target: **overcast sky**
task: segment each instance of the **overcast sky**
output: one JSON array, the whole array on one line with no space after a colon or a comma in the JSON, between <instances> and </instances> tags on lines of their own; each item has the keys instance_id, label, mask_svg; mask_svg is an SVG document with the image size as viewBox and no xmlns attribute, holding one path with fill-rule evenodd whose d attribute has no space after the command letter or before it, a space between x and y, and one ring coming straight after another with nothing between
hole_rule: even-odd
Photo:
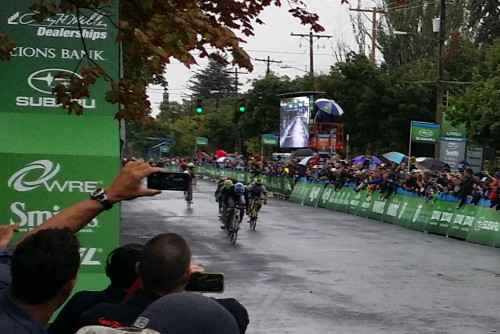
<instances>
[{"instance_id":1,"label":"overcast sky","mask_svg":"<svg viewBox=\"0 0 500 334\"><path fill-rule=\"evenodd\" d=\"M239 75L241 93L251 88L251 81L265 75L266 63L254 59L267 59L268 55L272 60L281 61L281 64L271 63L271 70L278 75L286 75L290 77L301 76L309 70L309 42L308 38L295 37L290 34L309 34L308 27L301 25L299 20L288 14L286 0L281 8L269 7L262 12L260 19L266 24L262 25L254 25L256 35L247 39L247 43L242 45L253 60L254 69L252 73ZM335 53L339 54L339 48L344 49L358 51L358 47L355 41L351 16L354 20L358 14L349 10L349 4L340 5L340 0L302 0L308 5L308 10L319 14L321 24L326 30L318 35L328 35L333 37L314 39L314 67L315 73L328 72L331 65L335 64L337 60ZM204 68L208 62L204 59L198 59L198 65L192 66L190 70L175 60L168 65L166 76L169 86L169 96L171 101L181 101L183 94L190 94L185 85L194 72ZM158 113L159 104L162 100L163 87L151 87L148 91L152 104L154 115ZM362 18L364 25L369 32L371 29L371 13L363 13ZM361 0L361 8L373 8L374 0ZM358 6L358 2L350 1L353 8ZM368 36L365 43L371 43ZM241 72L248 73L243 68ZM280 68L288 66L294 68Z\"/></svg>"}]
</instances>

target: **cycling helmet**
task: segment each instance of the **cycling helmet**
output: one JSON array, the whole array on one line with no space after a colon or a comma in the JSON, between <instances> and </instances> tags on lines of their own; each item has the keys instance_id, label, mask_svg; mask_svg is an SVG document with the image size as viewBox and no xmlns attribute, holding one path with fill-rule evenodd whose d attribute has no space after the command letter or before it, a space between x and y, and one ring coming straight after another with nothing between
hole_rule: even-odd
<instances>
[{"instance_id":1,"label":"cycling helmet","mask_svg":"<svg viewBox=\"0 0 500 334\"><path fill-rule=\"evenodd\" d=\"M228 188L232 186L233 184L234 183L230 180L225 180L223 186L223 187Z\"/></svg>"},{"instance_id":2,"label":"cycling helmet","mask_svg":"<svg viewBox=\"0 0 500 334\"><path fill-rule=\"evenodd\" d=\"M256 178L255 181L255 183L260 185L261 183L262 185L263 181L261 178Z\"/></svg>"},{"instance_id":3,"label":"cycling helmet","mask_svg":"<svg viewBox=\"0 0 500 334\"><path fill-rule=\"evenodd\" d=\"M187 167L190 168L195 168L195 164L191 162L192 163L188 163Z\"/></svg>"},{"instance_id":4,"label":"cycling helmet","mask_svg":"<svg viewBox=\"0 0 500 334\"><path fill-rule=\"evenodd\" d=\"M237 184L236 182L235 189L235 193L238 195L243 195L245 191L245 187L244 186L242 183L238 182Z\"/></svg>"}]
</instances>

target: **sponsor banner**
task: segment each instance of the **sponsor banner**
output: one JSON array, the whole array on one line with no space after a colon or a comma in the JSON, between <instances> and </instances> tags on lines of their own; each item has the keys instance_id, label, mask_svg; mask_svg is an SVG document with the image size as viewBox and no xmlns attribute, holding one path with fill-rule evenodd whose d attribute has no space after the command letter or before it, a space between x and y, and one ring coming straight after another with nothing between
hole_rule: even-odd
<instances>
[{"instance_id":1,"label":"sponsor banner","mask_svg":"<svg viewBox=\"0 0 500 334\"><path fill-rule=\"evenodd\" d=\"M432 208L430 203L425 203L424 199L417 198L413 198L412 201L415 206L415 211L412 219L410 223L409 228L420 231L425 231L432 215ZM397 196L402 196L401 194Z\"/></svg>"},{"instance_id":2,"label":"sponsor banner","mask_svg":"<svg viewBox=\"0 0 500 334\"><path fill-rule=\"evenodd\" d=\"M161 146L160 148L160 152L164 153L168 153L170 151L170 147L168 146Z\"/></svg>"},{"instance_id":3,"label":"sponsor banner","mask_svg":"<svg viewBox=\"0 0 500 334\"><path fill-rule=\"evenodd\" d=\"M196 145L200 146L204 146L208 144L208 138L202 137L196 137Z\"/></svg>"},{"instance_id":4,"label":"sponsor banner","mask_svg":"<svg viewBox=\"0 0 500 334\"><path fill-rule=\"evenodd\" d=\"M317 203L317 205L318 207L327 208L328 205L330 200L334 195L335 191L335 187L334 186L329 184L329 185L326 186L321 194Z\"/></svg>"},{"instance_id":5,"label":"sponsor banner","mask_svg":"<svg viewBox=\"0 0 500 334\"><path fill-rule=\"evenodd\" d=\"M482 207L478 210L475 221L470 229L466 240L470 242L486 245L493 246L500 246L500 229L499 214L493 210L488 208ZM458 209L458 213L462 213L462 209Z\"/></svg>"},{"instance_id":6,"label":"sponsor banner","mask_svg":"<svg viewBox=\"0 0 500 334\"><path fill-rule=\"evenodd\" d=\"M387 204L387 202L384 198L378 191L375 191L371 197L371 204L370 208L368 212L368 218L373 219L379 220L383 220L384 216L385 208Z\"/></svg>"},{"instance_id":7,"label":"sponsor banner","mask_svg":"<svg viewBox=\"0 0 500 334\"><path fill-rule=\"evenodd\" d=\"M395 218L395 224L400 226L417 230L423 231L426 225L418 224L416 218L414 223L414 218L418 217L423 208L422 204L422 200L418 198L408 197L404 197L400 195L394 195L397 196L401 196L401 204Z\"/></svg>"},{"instance_id":8,"label":"sponsor banner","mask_svg":"<svg viewBox=\"0 0 500 334\"><path fill-rule=\"evenodd\" d=\"M310 184L305 182L297 182L290 196L290 201L297 203L302 204L310 188L309 187Z\"/></svg>"},{"instance_id":9,"label":"sponsor banner","mask_svg":"<svg viewBox=\"0 0 500 334\"><path fill-rule=\"evenodd\" d=\"M325 186L324 184L309 184L310 189L304 199L303 204L305 204L311 206L317 206L318 202L320 199L323 192L323 190Z\"/></svg>"},{"instance_id":10,"label":"sponsor banner","mask_svg":"<svg viewBox=\"0 0 500 334\"><path fill-rule=\"evenodd\" d=\"M443 137L441 141L440 152L440 160L448 164L449 164L451 171L457 171L460 166L460 161L464 160L466 155L466 141L458 141L453 139L449 140Z\"/></svg>"},{"instance_id":11,"label":"sponsor banner","mask_svg":"<svg viewBox=\"0 0 500 334\"><path fill-rule=\"evenodd\" d=\"M464 205L460 210L456 210L455 214L447 232L447 235L458 239L466 240L469 233L476 220L481 207L470 205Z\"/></svg>"},{"instance_id":12,"label":"sponsor banner","mask_svg":"<svg viewBox=\"0 0 500 334\"><path fill-rule=\"evenodd\" d=\"M262 135L262 144L263 146L272 147L278 147L279 145L279 136L273 135Z\"/></svg>"},{"instance_id":13,"label":"sponsor banner","mask_svg":"<svg viewBox=\"0 0 500 334\"><path fill-rule=\"evenodd\" d=\"M111 78L119 78L119 47L115 41L117 36L118 3L106 4L105 15L95 11L82 9L80 13L59 13L39 23L33 18L34 13L28 9L33 1L27 0L18 1L2 1L2 10L0 16L0 31L7 34L16 45L9 61L0 62L0 71L5 79L1 85L0 104L0 112L51 114L66 115L67 111L61 109L52 93L52 89L58 84L68 84L71 78L81 78L79 67L95 67L95 63L106 71ZM105 102L105 92L110 90L110 84L103 79L99 79L91 89L91 96L78 101L85 109L85 116L102 115L115 116L119 107Z\"/></svg>"},{"instance_id":14,"label":"sponsor banner","mask_svg":"<svg viewBox=\"0 0 500 334\"><path fill-rule=\"evenodd\" d=\"M116 157L100 158L99 163L95 163L86 156L47 155L1 154L3 165L0 171L0 192L2 196L0 200L1 220L9 224L20 223L20 233L15 235L14 241L18 240L23 234L33 229L62 210L89 197L89 193L100 187L105 187L109 185L118 172L118 163ZM95 218L77 234L81 244L82 265L79 272L87 274L92 273L103 274L106 256L119 244L119 204L114 208L101 214ZM101 162L109 167L103 169Z\"/></svg>"},{"instance_id":15,"label":"sponsor banner","mask_svg":"<svg viewBox=\"0 0 500 334\"><path fill-rule=\"evenodd\" d=\"M399 222L398 217L398 212L402 205L402 201L401 196L395 195L391 195L393 196L390 196L385 207L384 212L384 221L394 224L398 225L400 224L396 224Z\"/></svg>"},{"instance_id":16,"label":"sponsor banner","mask_svg":"<svg viewBox=\"0 0 500 334\"><path fill-rule=\"evenodd\" d=\"M281 179L282 189L282 194L286 196L290 196L294 187L294 180L291 178L283 177L279 179Z\"/></svg>"},{"instance_id":17,"label":"sponsor banner","mask_svg":"<svg viewBox=\"0 0 500 334\"><path fill-rule=\"evenodd\" d=\"M413 142L422 143L435 144L439 141L440 135L440 125L431 123L427 123L415 122L411 121L411 141Z\"/></svg>"},{"instance_id":18,"label":"sponsor banner","mask_svg":"<svg viewBox=\"0 0 500 334\"><path fill-rule=\"evenodd\" d=\"M452 202L436 201L433 207L432 214L430 218L426 227L426 232L442 235L447 235L448 230L452 224L456 212L456 208L457 204Z\"/></svg>"},{"instance_id":19,"label":"sponsor banner","mask_svg":"<svg viewBox=\"0 0 500 334\"><path fill-rule=\"evenodd\" d=\"M449 121L445 112L444 114L443 112L442 126L441 135L442 137L455 138L467 138L467 130L465 124L461 124L456 127L452 126L451 122Z\"/></svg>"}]
</instances>

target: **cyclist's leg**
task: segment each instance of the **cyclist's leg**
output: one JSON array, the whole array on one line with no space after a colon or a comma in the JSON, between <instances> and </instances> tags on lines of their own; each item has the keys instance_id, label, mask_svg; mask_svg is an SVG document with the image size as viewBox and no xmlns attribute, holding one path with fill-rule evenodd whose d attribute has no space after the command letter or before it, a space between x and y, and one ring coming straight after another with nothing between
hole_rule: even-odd
<instances>
[{"instance_id":1,"label":"cyclist's leg","mask_svg":"<svg viewBox=\"0 0 500 334\"><path fill-rule=\"evenodd\" d=\"M259 198L258 196L257 202L256 213L258 214L262 206L262 194Z\"/></svg>"},{"instance_id":2,"label":"cyclist's leg","mask_svg":"<svg viewBox=\"0 0 500 334\"><path fill-rule=\"evenodd\" d=\"M245 209L246 205L244 196L242 195L240 195L239 204L240 215L239 219L239 223L241 223L243 219L245 213Z\"/></svg>"}]
</instances>

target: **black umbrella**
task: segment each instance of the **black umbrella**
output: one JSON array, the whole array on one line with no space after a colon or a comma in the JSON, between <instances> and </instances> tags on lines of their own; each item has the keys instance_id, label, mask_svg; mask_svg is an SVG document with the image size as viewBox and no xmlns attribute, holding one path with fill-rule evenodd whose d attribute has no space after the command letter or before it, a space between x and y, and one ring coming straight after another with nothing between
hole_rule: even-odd
<instances>
[{"instance_id":1,"label":"black umbrella","mask_svg":"<svg viewBox=\"0 0 500 334\"><path fill-rule=\"evenodd\" d=\"M313 150L308 148L301 148L303 149L299 149L292 153L292 158L304 158L310 156L311 156L315 153L317 153Z\"/></svg>"},{"instance_id":2,"label":"black umbrella","mask_svg":"<svg viewBox=\"0 0 500 334\"><path fill-rule=\"evenodd\" d=\"M426 168L430 170L439 171L443 170L445 167L449 167L449 165L439 160L435 159L427 159L423 161L419 164Z\"/></svg>"}]
</instances>

